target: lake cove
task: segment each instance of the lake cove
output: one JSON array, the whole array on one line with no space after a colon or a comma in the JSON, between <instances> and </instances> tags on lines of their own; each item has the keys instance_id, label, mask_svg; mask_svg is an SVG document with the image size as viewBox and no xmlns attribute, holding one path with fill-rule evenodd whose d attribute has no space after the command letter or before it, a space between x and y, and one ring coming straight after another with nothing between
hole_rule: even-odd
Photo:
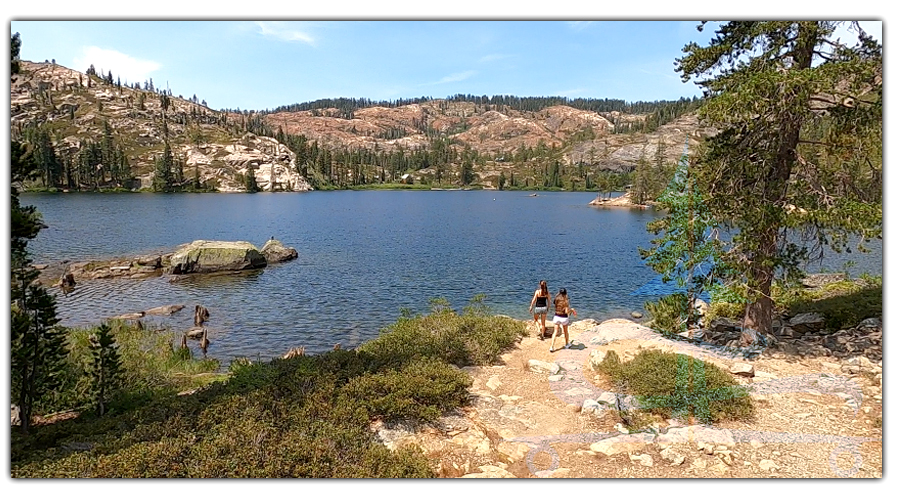
<instances>
[{"instance_id":1,"label":"lake cove","mask_svg":"<svg viewBox=\"0 0 900 502\"><path fill-rule=\"evenodd\" d=\"M164 305L181 304L190 307L167 317L147 317L149 321L183 331L190 327L195 303L209 308L209 356L225 360L242 356L266 360L301 345L311 352L329 351L336 342L348 349L377 336L380 329L396 320L403 308L417 314L429 311L429 299L443 297L458 311L476 294L485 294L484 302L495 313L526 320L531 296L539 280L546 279L552 292L565 286L580 318L604 319L625 316L651 298L628 295L656 276L637 255L638 246L648 247L651 236L644 228L656 213L652 210L589 207L593 193L540 192L536 198L525 192L469 191L341 191L333 192L233 194L23 194L22 203L36 206L48 226L30 246L37 264L63 260L77 261L169 251L192 240L248 241L260 247L272 236L298 251L298 259L235 276L194 277L172 283L165 277L137 280L98 280L79 284L71 294L58 296L58 313L65 325L95 324L104 318ZM850 272L881 274L881 245L871 253L844 255L858 263ZM809 270L841 269L843 258L832 256Z\"/></svg>"}]
</instances>

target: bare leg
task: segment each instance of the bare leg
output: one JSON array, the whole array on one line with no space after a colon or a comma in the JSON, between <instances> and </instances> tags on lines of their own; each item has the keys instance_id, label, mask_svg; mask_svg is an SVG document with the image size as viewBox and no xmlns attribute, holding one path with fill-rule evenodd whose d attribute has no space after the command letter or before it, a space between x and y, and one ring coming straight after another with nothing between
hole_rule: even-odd
<instances>
[{"instance_id":1,"label":"bare leg","mask_svg":"<svg viewBox=\"0 0 900 502\"><path fill-rule=\"evenodd\" d=\"M542 314L540 315L541 333L541 338L543 338L546 330L546 314Z\"/></svg>"},{"instance_id":2,"label":"bare leg","mask_svg":"<svg viewBox=\"0 0 900 502\"><path fill-rule=\"evenodd\" d=\"M551 340L550 348L550 352L553 352L553 348L555 343L555 339L557 335L558 331L558 325L554 325L554 328Z\"/></svg>"},{"instance_id":3,"label":"bare leg","mask_svg":"<svg viewBox=\"0 0 900 502\"><path fill-rule=\"evenodd\" d=\"M565 345L568 346L569 344L569 340L568 327L567 325L563 325L563 327L562 327L565 339Z\"/></svg>"}]
</instances>

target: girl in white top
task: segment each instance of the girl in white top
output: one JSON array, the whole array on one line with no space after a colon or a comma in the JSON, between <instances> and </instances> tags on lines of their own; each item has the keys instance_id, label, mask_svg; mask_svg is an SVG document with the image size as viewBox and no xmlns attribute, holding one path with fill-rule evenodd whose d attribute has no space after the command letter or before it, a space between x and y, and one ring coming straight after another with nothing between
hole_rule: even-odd
<instances>
[{"instance_id":1,"label":"girl in white top","mask_svg":"<svg viewBox=\"0 0 900 502\"><path fill-rule=\"evenodd\" d=\"M550 352L554 352L554 347L555 339L561 325L565 340L565 344L563 348L570 348L568 331L569 317L575 317L577 313L570 305L565 288L561 288L559 292L554 300L555 314L553 318L554 330L551 340L550 348Z\"/></svg>"}]
</instances>

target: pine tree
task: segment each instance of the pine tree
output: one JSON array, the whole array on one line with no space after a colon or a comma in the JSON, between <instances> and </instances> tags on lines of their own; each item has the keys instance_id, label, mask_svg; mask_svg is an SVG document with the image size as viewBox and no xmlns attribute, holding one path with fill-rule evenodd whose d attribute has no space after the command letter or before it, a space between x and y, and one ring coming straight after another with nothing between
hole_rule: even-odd
<instances>
[{"instance_id":1,"label":"pine tree","mask_svg":"<svg viewBox=\"0 0 900 502\"><path fill-rule=\"evenodd\" d=\"M256 180L255 167L251 165L247 168L247 173L245 176L245 189L247 193L257 193L259 190L259 188Z\"/></svg>"},{"instance_id":2,"label":"pine tree","mask_svg":"<svg viewBox=\"0 0 900 502\"><path fill-rule=\"evenodd\" d=\"M706 145L694 171L710 211L718 219L737 228L727 257L749 300L744 317L745 333L771 333L774 310L771 287L778 268L788 277L799 277L799 264L810 255L810 250L828 245L841 250L851 235L880 239L882 222L882 47L853 23L849 25L860 34L853 45L831 39L839 22L823 21L736 21L720 26L707 47L692 43L684 47L685 56L676 61L684 82L696 77L706 97L698 115L719 131ZM803 229L814 238L800 246L790 242L788 229ZM743 344L753 343L755 336L744 336Z\"/></svg>"},{"instance_id":3,"label":"pine tree","mask_svg":"<svg viewBox=\"0 0 900 502\"><path fill-rule=\"evenodd\" d=\"M16 185L34 176L36 167L28 152L18 142L11 142L11 195L11 264L12 268L11 297L11 401L19 407L20 425L23 433L28 433L31 419L37 401L41 395L59 386L59 377L65 362L66 353L65 330L59 325L56 317L54 297L37 281L38 273L31 265L27 250L27 242L35 237L43 226L34 206L20 206Z\"/></svg>"},{"instance_id":4,"label":"pine tree","mask_svg":"<svg viewBox=\"0 0 900 502\"><path fill-rule=\"evenodd\" d=\"M651 170L651 166L643 154L639 158L633 174L632 188L630 192L630 199L633 204L642 204L649 199L650 186L652 183L651 179L652 175Z\"/></svg>"},{"instance_id":5,"label":"pine tree","mask_svg":"<svg viewBox=\"0 0 900 502\"><path fill-rule=\"evenodd\" d=\"M685 315L688 327L693 323L694 301L711 283L715 266L721 254L722 243L718 238L718 222L710 215L703 198L689 172L688 146L686 141L684 152L675 175L665 192L657 199L662 209L666 210L665 216L649 223L646 228L655 235L664 234L652 241L652 249L639 248L639 252L649 266L662 275L663 282L675 281L680 288L686 288L688 300Z\"/></svg>"},{"instance_id":6,"label":"pine tree","mask_svg":"<svg viewBox=\"0 0 900 502\"><path fill-rule=\"evenodd\" d=\"M21 41L20 34L17 32L11 36L11 74L14 75L19 73L20 67L20 55Z\"/></svg>"},{"instance_id":7,"label":"pine tree","mask_svg":"<svg viewBox=\"0 0 900 502\"><path fill-rule=\"evenodd\" d=\"M90 369L90 374L92 386L92 396L97 408L97 413L102 416L106 412L107 406L115 390L119 386L122 369L118 346L109 326L102 323L90 337L90 347L92 362Z\"/></svg>"},{"instance_id":8,"label":"pine tree","mask_svg":"<svg viewBox=\"0 0 900 502\"><path fill-rule=\"evenodd\" d=\"M158 192L168 192L172 190L173 180L173 174L172 170L173 164L173 157L168 143L165 143L163 154L155 158L155 165L154 176L152 184L153 191Z\"/></svg>"}]
</instances>

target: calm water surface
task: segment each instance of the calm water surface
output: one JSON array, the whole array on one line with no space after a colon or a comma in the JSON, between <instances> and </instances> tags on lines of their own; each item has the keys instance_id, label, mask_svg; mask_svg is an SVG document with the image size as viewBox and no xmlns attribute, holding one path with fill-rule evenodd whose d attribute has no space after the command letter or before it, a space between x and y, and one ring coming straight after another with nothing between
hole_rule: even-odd
<instances>
[{"instance_id":1,"label":"calm water surface","mask_svg":"<svg viewBox=\"0 0 900 502\"><path fill-rule=\"evenodd\" d=\"M93 324L107 317L166 304L186 304L187 308L171 317L150 317L151 321L178 329L191 327L193 305L202 304L211 311L209 355L226 361L239 356L268 359L301 344L313 352L330 349L335 342L350 348L376 336L381 328L395 321L403 307L424 314L430 298L445 297L457 310L481 292L494 312L525 320L531 296L540 279L546 279L552 291L565 286L580 318L604 319L641 309L647 298L628 295L656 275L640 261L636 248L650 245L645 225L654 218L654 211L589 207L590 193L542 193L537 198L521 192L344 191L336 192L233 194L24 194L22 202L37 206L49 228L42 231L31 246L36 262L104 258L166 250L197 239L250 241L259 247L272 236L299 250L299 259L242 276L196 277L170 284L167 279L95 281L79 285L71 295L58 297L58 312L65 325ZM851 272L881 274L881 244L870 254L849 256L858 263ZM815 268L840 268L843 259L833 256Z\"/></svg>"}]
</instances>

